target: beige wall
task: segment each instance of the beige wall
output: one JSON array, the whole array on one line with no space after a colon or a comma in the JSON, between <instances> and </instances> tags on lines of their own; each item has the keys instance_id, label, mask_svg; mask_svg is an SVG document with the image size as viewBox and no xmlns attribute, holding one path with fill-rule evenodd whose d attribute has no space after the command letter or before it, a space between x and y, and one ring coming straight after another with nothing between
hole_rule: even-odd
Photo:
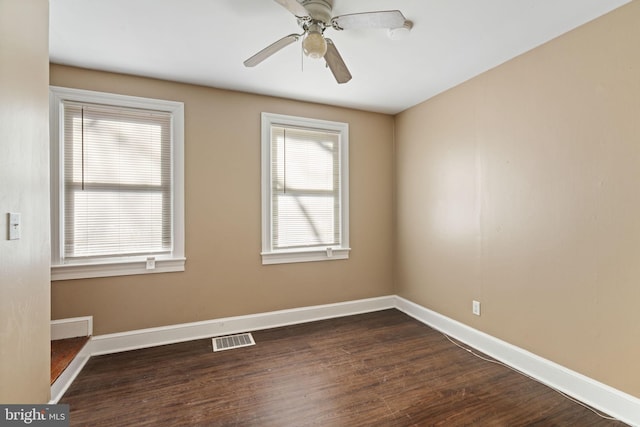
<instances>
[{"instance_id":1,"label":"beige wall","mask_svg":"<svg viewBox=\"0 0 640 427\"><path fill-rule=\"evenodd\" d=\"M384 115L202 87L52 65L50 81L54 85L181 101L185 103L186 269L185 273L175 273L52 282L53 319L93 314L95 333L100 334L150 327L380 296L392 294L392 217L393 117ZM350 124L350 241L352 250L350 260L261 266L260 171L260 115L261 111L346 122Z\"/></svg>"},{"instance_id":2,"label":"beige wall","mask_svg":"<svg viewBox=\"0 0 640 427\"><path fill-rule=\"evenodd\" d=\"M48 0L0 0L0 403L46 403L50 397L49 385L50 359L50 318L49 179L48 152ZM21 240L7 240L8 212L21 213L23 227Z\"/></svg>"},{"instance_id":3,"label":"beige wall","mask_svg":"<svg viewBox=\"0 0 640 427\"><path fill-rule=\"evenodd\" d=\"M640 2L636 1L399 115L396 121L397 179L397 294L640 398L640 392L640 194ZM482 301L482 317L471 315L472 299Z\"/></svg>"}]
</instances>

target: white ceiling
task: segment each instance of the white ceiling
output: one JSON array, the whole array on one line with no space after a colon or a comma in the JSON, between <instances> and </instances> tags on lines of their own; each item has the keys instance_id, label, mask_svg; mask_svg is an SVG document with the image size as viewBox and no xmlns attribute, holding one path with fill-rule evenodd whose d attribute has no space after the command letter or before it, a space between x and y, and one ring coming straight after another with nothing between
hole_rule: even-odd
<instances>
[{"instance_id":1,"label":"white ceiling","mask_svg":"<svg viewBox=\"0 0 640 427\"><path fill-rule=\"evenodd\" d=\"M300 32L295 17L273 0L50 0L50 62L309 101L393 114L417 104L626 3L631 0L334 0L334 15L380 10L399 9L415 26L405 40L389 40L386 30L327 30L325 35L332 38L353 76L350 82L339 86L322 60L302 59L300 41L287 47L254 68L244 68L243 61L266 46L286 35Z\"/></svg>"}]
</instances>

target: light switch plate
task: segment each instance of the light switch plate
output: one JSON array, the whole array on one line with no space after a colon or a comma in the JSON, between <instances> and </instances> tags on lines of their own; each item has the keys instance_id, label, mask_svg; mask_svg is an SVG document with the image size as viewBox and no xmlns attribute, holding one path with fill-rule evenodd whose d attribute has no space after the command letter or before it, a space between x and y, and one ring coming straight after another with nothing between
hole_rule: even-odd
<instances>
[{"instance_id":1,"label":"light switch plate","mask_svg":"<svg viewBox=\"0 0 640 427\"><path fill-rule=\"evenodd\" d=\"M8 223L9 231L8 229L9 240L16 240L20 239L21 235L21 213L9 213L9 225Z\"/></svg>"}]
</instances>

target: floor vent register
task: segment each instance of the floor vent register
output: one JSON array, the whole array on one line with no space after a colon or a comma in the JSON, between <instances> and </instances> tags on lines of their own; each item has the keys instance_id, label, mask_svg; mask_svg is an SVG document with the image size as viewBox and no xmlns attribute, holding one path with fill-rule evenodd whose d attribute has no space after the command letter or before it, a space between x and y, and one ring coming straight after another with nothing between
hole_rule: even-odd
<instances>
[{"instance_id":1,"label":"floor vent register","mask_svg":"<svg viewBox=\"0 0 640 427\"><path fill-rule=\"evenodd\" d=\"M249 346L255 345L255 342L250 332L241 334L219 337L213 338L213 350L214 352L232 349Z\"/></svg>"}]
</instances>

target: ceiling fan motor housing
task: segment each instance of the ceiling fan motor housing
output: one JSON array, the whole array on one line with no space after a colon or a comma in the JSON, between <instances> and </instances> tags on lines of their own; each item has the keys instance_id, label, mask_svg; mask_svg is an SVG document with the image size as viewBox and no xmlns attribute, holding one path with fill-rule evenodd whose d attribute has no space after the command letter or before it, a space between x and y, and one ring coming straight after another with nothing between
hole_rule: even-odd
<instances>
[{"instance_id":1,"label":"ceiling fan motor housing","mask_svg":"<svg viewBox=\"0 0 640 427\"><path fill-rule=\"evenodd\" d=\"M313 20L320 21L328 25L332 17L333 0L301 0L300 2L307 10L309 14Z\"/></svg>"}]
</instances>

